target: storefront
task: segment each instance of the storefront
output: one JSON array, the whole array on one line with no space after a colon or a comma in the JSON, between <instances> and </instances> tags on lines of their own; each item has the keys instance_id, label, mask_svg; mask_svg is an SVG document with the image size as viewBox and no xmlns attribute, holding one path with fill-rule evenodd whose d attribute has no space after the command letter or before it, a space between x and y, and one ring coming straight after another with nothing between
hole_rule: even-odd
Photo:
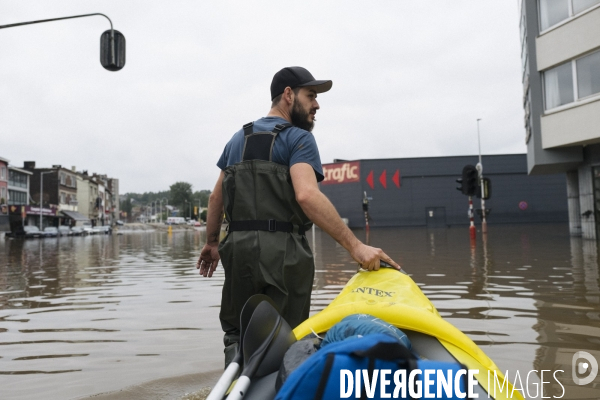
<instances>
[{"instance_id":1,"label":"storefront","mask_svg":"<svg viewBox=\"0 0 600 400\"><path fill-rule=\"evenodd\" d=\"M10 217L10 227L13 232L18 226L27 225L31 225L40 226L40 219L41 217L42 228L49 226L58 226L60 217L58 207L56 206L45 207L41 208L37 206L21 205L9 205L8 209Z\"/></svg>"}]
</instances>

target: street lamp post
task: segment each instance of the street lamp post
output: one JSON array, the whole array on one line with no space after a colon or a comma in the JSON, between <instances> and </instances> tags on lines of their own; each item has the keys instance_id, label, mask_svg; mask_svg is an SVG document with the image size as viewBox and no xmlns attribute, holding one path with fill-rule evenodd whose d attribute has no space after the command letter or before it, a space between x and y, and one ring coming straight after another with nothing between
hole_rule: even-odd
<instances>
[{"instance_id":1,"label":"street lamp post","mask_svg":"<svg viewBox=\"0 0 600 400\"><path fill-rule=\"evenodd\" d=\"M40 226L40 231L43 230L42 223L43 200L43 175L52 173L55 171L47 171L45 172L41 172L40 175L40 202L39 206Z\"/></svg>"},{"instance_id":2,"label":"street lamp post","mask_svg":"<svg viewBox=\"0 0 600 400\"><path fill-rule=\"evenodd\" d=\"M162 207L162 200L165 200L166 202L165 211L167 214L167 219L168 217L168 198L162 198L161 201L161 209ZM162 221L162 212L161 214L161 223Z\"/></svg>"},{"instance_id":3,"label":"street lamp post","mask_svg":"<svg viewBox=\"0 0 600 400\"><path fill-rule=\"evenodd\" d=\"M487 227L486 214L484 194L483 168L482 165L481 147L480 142L480 136L479 121L482 119L478 118L477 121L478 144L479 148L479 163L477 164L477 168L479 175L479 182L481 190L481 197L482 219L482 233L487 233Z\"/></svg>"}]
</instances>

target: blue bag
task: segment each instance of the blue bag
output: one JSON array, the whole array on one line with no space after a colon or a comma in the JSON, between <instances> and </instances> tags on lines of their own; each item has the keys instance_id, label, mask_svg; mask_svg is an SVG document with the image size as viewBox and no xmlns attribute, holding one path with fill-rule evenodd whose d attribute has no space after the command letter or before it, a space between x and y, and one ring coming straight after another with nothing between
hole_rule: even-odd
<instances>
[{"instance_id":1,"label":"blue bag","mask_svg":"<svg viewBox=\"0 0 600 400\"><path fill-rule=\"evenodd\" d=\"M411 343L406 334L392 324L368 314L353 314L344 318L328 330L321 344L321 347L353 337L360 336L364 336L368 334L381 333L394 337L406 347L411 350Z\"/></svg>"},{"instance_id":2,"label":"blue bag","mask_svg":"<svg viewBox=\"0 0 600 400\"><path fill-rule=\"evenodd\" d=\"M467 371L458 363L423 360L419 360L404 346L396 339L388 335L377 333L349 339L328 345L309 357L302 365L292 372L277 394L276 400L324 400L348 398L374 399L389 398L409 399L414 398L425 398L427 394L432 394L435 399L465 399L467 392Z\"/></svg>"}]
</instances>

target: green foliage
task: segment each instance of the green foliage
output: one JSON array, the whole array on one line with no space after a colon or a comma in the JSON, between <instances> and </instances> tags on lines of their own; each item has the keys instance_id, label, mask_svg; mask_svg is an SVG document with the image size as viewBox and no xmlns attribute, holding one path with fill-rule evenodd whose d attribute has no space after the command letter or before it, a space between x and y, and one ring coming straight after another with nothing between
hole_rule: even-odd
<instances>
[{"instance_id":1,"label":"green foliage","mask_svg":"<svg viewBox=\"0 0 600 400\"><path fill-rule=\"evenodd\" d=\"M156 193L152 192L144 192L143 194L135 193L127 193L122 196L124 197L128 197L134 200L134 204L141 205L145 205L152 202L160 201L162 200L164 205L168 199L169 203L171 205L170 195L170 191L160 191Z\"/></svg>"},{"instance_id":2,"label":"green foliage","mask_svg":"<svg viewBox=\"0 0 600 400\"><path fill-rule=\"evenodd\" d=\"M189 216L189 208L191 204L193 207L193 198L192 185L186 182L177 182L170 186L170 191L171 195L170 200L170 204L179 207L181 216Z\"/></svg>"},{"instance_id":3,"label":"green foliage","mask_svg":"<svg viewBox=\"0 0 600 400\"><path fill-rule=\"evenodd\" d=\"M132 212L132 204L130 195L127 195L120 203L120 210L127 213L127 220L131 222Z\"/></svg>"},{"instance_id":4,"label":"green foliage","mask_svg":"<svg viewBox=\"0 0 600 400\"><path fill-rule=\"evenodd\" d=\"M144 192L143 194L135 193L126 193L122 196L121 207L121 211L126 211L130 217L131 213L131 208L135 206L140 206L144 207L154 202L161 202L163 208L167 203L180 209L179 216L189 217L190 213L190 204L186 203L186 199L191 205L192 216L194 216L194 207L206 208L208 204L208 199L211 193L211 190L203 190L192 192L192 185L186 182L177 182L170 186L170 190L157 192ZM206 212L201 213L201 219L206 220ZM163 219L166 219L166 213L163 213Z\"/></svg>"}]
</instances>

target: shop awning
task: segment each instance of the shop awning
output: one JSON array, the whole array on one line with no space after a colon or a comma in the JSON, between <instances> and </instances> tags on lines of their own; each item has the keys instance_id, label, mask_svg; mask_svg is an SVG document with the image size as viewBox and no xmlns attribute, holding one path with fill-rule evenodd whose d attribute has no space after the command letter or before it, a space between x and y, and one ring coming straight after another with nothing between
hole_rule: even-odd
<instances>
[{"instance_id":1,"label":"shop awning","mask_svg":"<svg viewBox=\"0 0 600 400\"><path fill-rule=\"evenodd\" d=\"M67 217L72 219L76 221L89 221L89 218L77 212L73 211L64 211L64 210L60 212L65 215Z\"/></svg>"}]
</instances>

